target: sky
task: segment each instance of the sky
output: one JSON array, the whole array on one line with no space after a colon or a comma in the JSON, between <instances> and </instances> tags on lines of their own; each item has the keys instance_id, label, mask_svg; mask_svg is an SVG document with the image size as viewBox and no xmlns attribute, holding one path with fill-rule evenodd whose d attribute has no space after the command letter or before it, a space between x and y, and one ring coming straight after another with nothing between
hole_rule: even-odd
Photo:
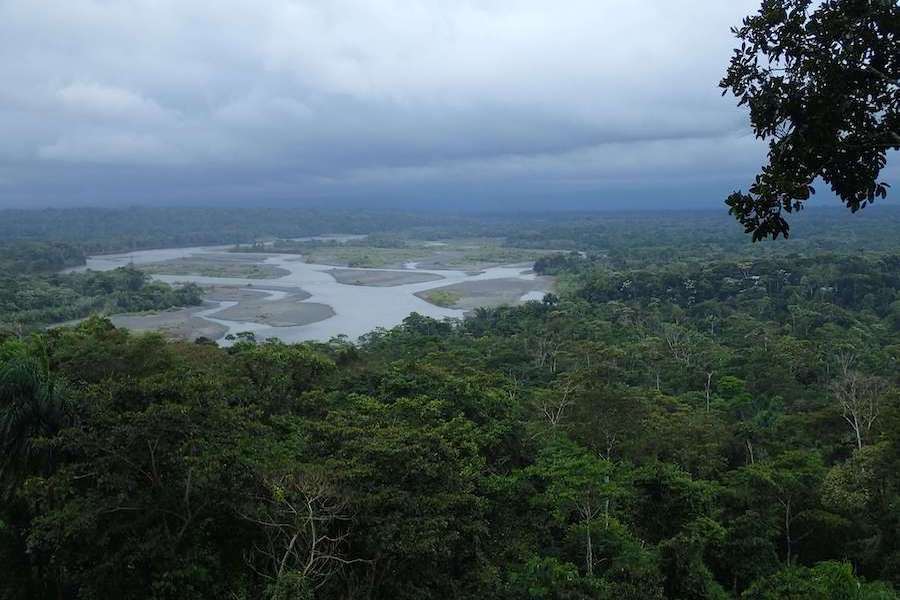
<instances>
[{"instance_id":1,"label":"sky","mask_svg":"<svg viewBox=\"0 0 900 600\"><path fill-rule=\"evenodd\" d=\"M0 207L161 204L174 205L275 205L514 208L718 207L729 192L748 185L764 158L764 148L750 133L745 112L717 88L735 43L729 28L757 9L760 0L355 0L0 0Z\"/></svg>"}]
</instances>

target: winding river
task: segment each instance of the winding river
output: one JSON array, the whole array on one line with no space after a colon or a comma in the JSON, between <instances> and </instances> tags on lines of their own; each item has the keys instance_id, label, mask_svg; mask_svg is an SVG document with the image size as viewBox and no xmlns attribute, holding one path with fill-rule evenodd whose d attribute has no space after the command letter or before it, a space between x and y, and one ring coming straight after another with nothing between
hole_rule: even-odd
<instances>
[{"instance_id":1,"label":"winding river","mask_svg":"<svg viewBox=\"0 0 900 600\"><path fill-rule=\"evenodd\" d=\"M520 300L538 299L543 293L535 275L526 265L494 267L475 273L453 270L437 270L419 269L415 263L407 263L400 269L351 269L355 271L398 271L424 273L442 277L431 281L380 287L340 283L329 272L343 267L306 263L297 254L259 254L258 264L272 265L289 272L284 276L272 279L259 279L189 275L155 275L154 279L172 284L192 282L201 285L215 285L248 288L267 294L270 301L282 299L287 293L302 290L311 295L299 303L318 303L330 306L334 314L322 320L303 325L277 327L253 321L236 321L216 318L216 314L236 304L232 302L210 302L212 306L193 315L225 327L230 334L247 331L253 332L259 340L276 337L288 343L309 340L326 340L339 335L354 339L380 327L390 328L397 325L412 312L436 318L462 318L465 310L436 306L418 297L416 293L457 283L505 279L534 282L535 289L524 294ZM83 269L102 271L133 264L137 266L181 258L225 254L226 247L198 247L140 251L124 254L90 257Z\"/></svg>"}]
</instances>

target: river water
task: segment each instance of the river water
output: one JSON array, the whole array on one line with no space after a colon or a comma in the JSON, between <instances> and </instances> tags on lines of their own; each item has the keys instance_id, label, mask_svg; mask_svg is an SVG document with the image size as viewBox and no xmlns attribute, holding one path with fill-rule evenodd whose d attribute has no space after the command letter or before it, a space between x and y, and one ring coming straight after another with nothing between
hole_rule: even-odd
<instances>
[{"instance_id":1,"label":"river water","mask_svg":"<svg viewBox=\"0 0 900 600\"><path fill-rule=\"evenodd\" d=\"M169 283L191 282L202 285L251 286L256 290L269 292L269 300L283 299L286 291L301 289L311 296L301 302L320 303L331 307L335 315L320 321L300 326L275 327L252 321L234 321L216 318L216 313L234 305L233 301L220 303L195 315L226 327L229 333L251 331L260 339L276 337L288 343L309 340L326 340L339 335L346 335L352 340L379 327L389 328L397 325L412 312L435 318L463 318L464 310L435 306L414 295L418 292L463 282L501 279L536 280L535 274L522 265L494 267L475 274L469 274L463 271L418 269L415 263L405 263L403 271L436 274L444 279L386 287L340 284L328 271L342 267L305 263L300 256L292 254L260 254L258 263L276 266L287 271L287 275L273 279L259 279L181 275L155 275L154 279ZM221 255L227 247L206 247L139 251L126 254L89 257L85 267L79 268L102 271L132 264L137 266L169 260L213 254ZM522 299L537 299L543 292L527 293ZM398 269L355 269L357 271L394 271Z\"/></svg>"}]
</instances>

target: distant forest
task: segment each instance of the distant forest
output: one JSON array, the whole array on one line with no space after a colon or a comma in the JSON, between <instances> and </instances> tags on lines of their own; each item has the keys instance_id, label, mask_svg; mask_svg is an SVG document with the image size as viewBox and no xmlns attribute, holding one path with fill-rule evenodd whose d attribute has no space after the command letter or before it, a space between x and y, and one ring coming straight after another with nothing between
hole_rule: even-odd
<instances>
[{"instance_id":1,"label":"distant forest","mask_svg":"<svg viewBox=\"0 0 900 600\"><path fill-rule=\"evenodd\" d=\"M578 250L617 251L633 248L671 247L675 241L690 248L741 250L754 247L729 216L719 209L691 211L577 212L455 214L367 210L179 208L135 208L119 209L82 208L78 209L0 210L0 243L31 241L71 244L88 254L158 248L224 244L245 244L264 239L286 239L332 233L391 235L400 234L425 239L436 237L504 237L511 246ZM812 207L794 218L791 238L781 245L757 244L756 249L798 250L813 247L820 249L887 249L900 221L900 207L878 205L847 219L846 211L836 208ZM693 236L683 235L687 223L693 228Z\"/></svg>"}]
</instances>

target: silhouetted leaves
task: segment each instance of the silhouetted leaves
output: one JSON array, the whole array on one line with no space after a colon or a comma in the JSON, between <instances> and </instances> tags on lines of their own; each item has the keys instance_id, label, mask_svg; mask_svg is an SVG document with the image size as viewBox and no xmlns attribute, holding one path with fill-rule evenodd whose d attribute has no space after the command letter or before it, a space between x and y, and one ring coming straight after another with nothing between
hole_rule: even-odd
<instances>
[{"instance_id":1,"label":"silhouetted leaves","mask_svg":"<svg viewBox=\"0 0 900 600\"><path fill-rule=\"evenodd\" d=\"M784 215L801 209L814 192L813 183L820 177L853 213L887 194L888 184L878 181L888 150L900 148L900 8L894 0L828 0L820 4L807 0L764 0L758 13L745 19L741 27L732 30L741 42L720 85L749 109L751 125L756 136L769 142L768 161L746 193L737 191L725 203L755 241L789 235L789 225Z\"/></svg>"}]
</instances>

